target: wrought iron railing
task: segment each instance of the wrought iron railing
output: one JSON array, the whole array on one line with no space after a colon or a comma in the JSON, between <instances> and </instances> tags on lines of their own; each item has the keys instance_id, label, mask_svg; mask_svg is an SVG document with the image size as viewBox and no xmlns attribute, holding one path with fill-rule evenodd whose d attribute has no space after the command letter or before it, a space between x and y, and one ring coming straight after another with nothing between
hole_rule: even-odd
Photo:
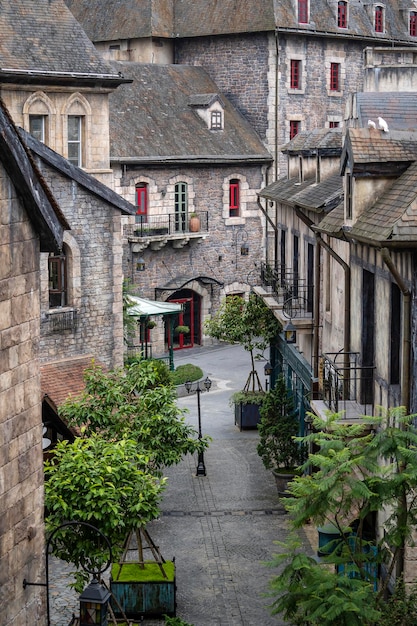
<instances>
[{"instance_id":1,"label":"wrought iron railing","mask_svg":"<svg viewBox=\"0 0 417 626\"><path fill-rule=\"evenodd\" d=\"M50 310L43 319L43 328L50 333L68 330L76 331L78 327L79 317L79 312L75 309L71 309L61 310L58 309L54 310Z\"/></svg>"},{"instance_id":2,"label":"wrought iron railing","mask_svg":"<svg viewBox=\"0 0 417 626\"><path fill-rule=\"evenodd\" d=\"M360 366L359 361L360 353L348 352L350 353L339 352L322 354L320 366L320 388L323 399L329 410L337 413L343 411L345 418L363 415L372 415L374 410L374 366Z\"/></svg>"},{"instance_id":3,"label":"wrought iron railing","mask_svg":"<svg viewBox=\"0 0 417 626\"><path fill-rule=\"evenodd\" d=\"M176 213L160 215L136 216L140 219L133 224L128 224L124 226L124 236L131 238L156 237L186 234L197 232L208 232L208 210L192 214L180 213ZM197 220L191 218L197 216Z\"/></svg>"},{"instance_id":4,"label":"wrought iron railing","mask_svg":"<svg viewBox=\"0 0 417 626\"><path fill-rule=\"evenodd\" d=\"M261 278L262 284L272 292L278 303L282 305L283 312L288 318L293 319L299 317L312 317L313 307L314 287L308 283L306 279L300 278L299 274L279 264L272 266L266 263L261 263Z\"/></svg>"}]
</instances>

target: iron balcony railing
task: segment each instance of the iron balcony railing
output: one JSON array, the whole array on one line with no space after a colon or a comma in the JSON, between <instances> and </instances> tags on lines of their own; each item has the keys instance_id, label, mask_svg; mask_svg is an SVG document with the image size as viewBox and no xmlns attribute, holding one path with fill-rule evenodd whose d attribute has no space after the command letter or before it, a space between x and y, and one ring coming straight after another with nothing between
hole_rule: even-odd
<instances>
[{"instance_id":1,"label":"iron balcony railing","mask_svg":"<svg viewBox=\"0 0 417 626\"><path fill-rule=\"evenodd\" d=\"M360 353L350 352L339 352L322 354L320 365L320 388L323 400L329 410L337 413L343 411L343 418L357 418L364 415L373 415L374 409L374 366L360 366L359 361Z\"/></svg>"},{"instance_id":2,"label":"iron balcony railing","mask_svg":"<svg viewBox=\"0 0 417 626\"><path fill-rule=\"evenodd\" d=\"M176 213L160 215L136 216L137 220L135 224L128 224L124 226L124 236L131 238L136 238L170 236L200 232L208 232L208 210L192 214L180 213ZM196 216L198 220L191 219Z\"/></svg>"},{"instance_id":3,"label":"iron balcony railing","mask_svg":"<svg viewBox=\"0 0 417 626\"><path fill-rule=\"evenodd\" d=\"M42 328L48 333L61 332L66 330L70 330L74 331L77 330L79 321L79 312L75 309L70 309L62 310L56 309L58 310L50 310L48 314L47 313L43 319Z\"/></svg>"},{"instance_id":4,"label":"iron balcony railing","mask_svg":"<svg viewBox=\"0 0 417 626\"><path fill-rule=\"evenodd\" d=\"M283 312L288 318L292 319L302 317L312 318L313 309L314 287L306 279L300 278L299 274L281 265L272 266L266 263L261 263L261 281L264 286L271 291L277 301L282 307Z\"/></svg>"}]
</instances>

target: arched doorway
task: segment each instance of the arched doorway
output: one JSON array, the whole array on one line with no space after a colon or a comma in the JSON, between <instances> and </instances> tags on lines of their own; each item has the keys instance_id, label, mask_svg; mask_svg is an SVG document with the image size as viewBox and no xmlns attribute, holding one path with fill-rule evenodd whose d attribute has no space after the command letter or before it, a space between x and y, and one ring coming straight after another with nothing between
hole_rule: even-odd
<instances>
[{"instance_id":1,"label":"arched doorway","mask_svg":"<svg viewBox=\"0 0 417 626\"><path fill-rule=\"evenodd\" d=\"M182 311L175 316L173 325L174 331L173 344L174 350L189 348L201 344L201 296L195 292L189 289L182 289L173 293L168 299L168 301L178 303L182 305Z\"/></svg>"}]
</instances>

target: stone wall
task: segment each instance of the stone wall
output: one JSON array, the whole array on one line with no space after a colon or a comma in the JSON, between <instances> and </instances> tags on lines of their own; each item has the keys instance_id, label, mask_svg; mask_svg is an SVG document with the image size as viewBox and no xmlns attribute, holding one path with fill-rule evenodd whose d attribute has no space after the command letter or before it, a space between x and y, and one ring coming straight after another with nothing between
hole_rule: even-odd
<instances>
[{"instance_id":1,"label":"stone wall","mask_svg":"<svg viewBox=\"0 0 417 626\"><path fill-rule=\"evenodd\" d=\"M40 353L42 362L77 356L92 354L110 367L120 366L123 361L122 258L120 212L77 184L45 168L42 172L72 229L64 235L65 253L69 259L67 280L69 287L68 310L76 309L78 313L78 323L75 328L58 332L53 332L48 324L49 306L48 279L48 254L42 254L41 263L41 309L42 315Z\"/></svg>"},{"instance_id":2,"label":"stone wall","mask_svg":"<svg viewBox=\"0 0 417 626\"><path fill-rule=\"evenodd\" d=\"M260 166L225 166L208 168L188 168L185 172L172 168L161 169L151 168L130 170L122 177L120 171L115 173L116 190L130 202L134 202L135 183L147 182L149 186L149 215L174 214L173 180L184 180L188 181L189 198L189 212L208 211L208 233L202 233L201 238L193 239L182 248L174 248L168 237L166 245L155 251L149 247L137 253L132 252L132 245L125 238L124 246L123 273L136 286L139 296L155 300L155 288L161 289L175 283L203 276L215 280L212 285L203 285L196 279L186 287L195 291L201 296L202 321L218 307L221 297L228 293L248 292L258 273L255 267L262 260L263 238L264 227L257 201L257 193L263 185L263 172ZM240 179L241 199L241 216L232 218L228 217L228 181L236 176ZM137 271L136 263L139 256L145 260L146 271ZM249 245L249 254L243 257L239 251L243 242ZM167 289L161 296L165 300L174 292ZM123 219L134 224L134 218Z\"/></svg>"},{"instance_id":3,"label":"stone wall","mask_svg":"<svg viewBox=\"0 0 417 626\"><path fill-rule=\"evenodd\" d=\"M0 622L9 626L40 625L45 624L44 590L40 587L23 588L23 578L33 582L45 582L43 515L43 483L42 430L38 357L39 337L39 241L32 229L27 216L8 177L0 166L0 391Z\"/></svg>"}]
</instances>

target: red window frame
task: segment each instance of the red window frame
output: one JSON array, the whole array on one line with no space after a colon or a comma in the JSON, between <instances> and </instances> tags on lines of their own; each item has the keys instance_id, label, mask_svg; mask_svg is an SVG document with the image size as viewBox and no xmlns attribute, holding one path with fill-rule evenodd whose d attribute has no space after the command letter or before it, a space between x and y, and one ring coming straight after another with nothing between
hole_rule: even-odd
<instances>
[{"instance_id":1,"label":"red window frame","mask_svg":"<svg viewBox=\"0 0 417 626\"><path fill-rule=\"evenodd\" d=\"M340 64L338 63L331 63L330 66L330 90L333 91L340 91Z\"/></svg>"},{"instance_id":2,"label":"red window frame","mask_svg":"<svg viewBox=\"0 0 417 626\"><path fill-rule=\"evenodd\" d=\"M49 294L49 308L53 308L65 306L67 305L67 262L65 254L56 255L50 252L48 259Z\"/></svg>"},{"instance_id":3,"label":"red window frame","mask_svg":"<svg viewBox=\"0 0 417 626\"><path fill-rule=\"evenodd\" d=\"M240 212L240 181L237 179L232 179L229 183L229 217L238 217Z\"/></svg>"},{"instance_id":4,"label":"red window frame","mask_svg":"<svg viewBox=\"0 0 417 626\"><path fill-rule=\"evenodd\" d=\"M301 81L301 61L297 59L292 59L290 65L290 89L300 89Z\"/></svg>"},{"instance_id":5,"label":"red window frame","mask_svg":"<svg viewBox=\"0 0 417 626\"><path fill-rule=\"evenodd\" d=\"M298 22L303 24L308 23L308 0L298 0Z\"/></svg>"},{"instance_id":6,"label":"red window frame","mask_svg":"<svg viewBox=\"0 0 417 626\"><path fill-rule=\"evenodd\" d=\"M300 131L300 121L298 120L291 120L290 123L290 139L293 139Z\"/></svg>"},{"instance_id":7,"label":"red window frame","mask_svg":"<svg viewBox=\"0 0 417 626\"><path fill-rule=\"evenodd\" d=\"M379 6L375 6L375 32L383 33L384 29L384 11L383 7Z\"/></svg>"},{"instance_id":8,"label":"red window frame","mask_svg":"<svg viewBox=\"0 0 417 626\"><path fill-rule=\"evenodd\" d=\"M417 36L417 13L416 11L412 11L410 12L409 23L409 32L410 36L415 37Z\"/></svg>"},{"instance_id":9,"label":"red window frame","mask_svg":"<svg viewBox=\"0 0 417 626\"><path fill-rule=\"evenodd\" d=\"M341 1L338 2L338 27L341 28L347 28L347 2L341 0Z\"/></svg>"},{"instance_id":10,"label":"red window frame","mask_svg":"<svg viewBox=\"0 0 417 626\"><path fill-rule=\"evenodd\" d=\"M338 128L340 124L338 121L330 121L329 124L329 128Z\"/></svg>"},{"instance_id":11,"label":"red window frame","mask_svg":"<svg viewBox=\"0 0 417 626\"><path fill-rule=\"evenodd\" d=\"M148 188L147 184L138 184L135 189L136 197L136 220L144 223L147 222L148 208Z\"/></svg>"}]
</instances>

